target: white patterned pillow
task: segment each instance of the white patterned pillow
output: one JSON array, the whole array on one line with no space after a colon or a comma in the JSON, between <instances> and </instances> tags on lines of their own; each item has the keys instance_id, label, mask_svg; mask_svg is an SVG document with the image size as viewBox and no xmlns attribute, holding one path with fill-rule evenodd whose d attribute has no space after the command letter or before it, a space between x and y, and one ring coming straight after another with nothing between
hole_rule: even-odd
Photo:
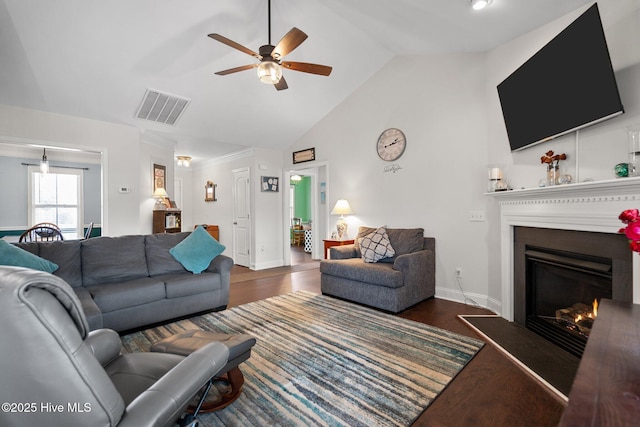
<instances>
[{"instance_id":1,"label":"white patterned pillow","mask_svg":"<svg viewBox=\"0 0 640 427\"><path fill-rule=\"evenodd\" d=\"M374 263L384 258L392 257L395 255L395 251L390 243L385 227L380 227L373 232L359 239L359 244L363 260L368 263Z\"/></svg>"}]
</instances>

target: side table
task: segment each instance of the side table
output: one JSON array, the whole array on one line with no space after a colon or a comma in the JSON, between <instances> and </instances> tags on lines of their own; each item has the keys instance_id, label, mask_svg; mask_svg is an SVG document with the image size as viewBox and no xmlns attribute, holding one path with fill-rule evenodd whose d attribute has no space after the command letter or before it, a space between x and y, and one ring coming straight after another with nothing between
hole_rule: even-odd
<instances>
[{"instance_id":1,"label":"side table","mask_svg":"<svg viewBox=\"0 0 640 427\"><path fill-rule=\"evenodd\" d=\"M339 240L327 239L323 239L324 245L324 259L328 259L329 252L329 248L335 246L341 246L345 245L354 244L354 240L353 239L349 240Z\"/></svg>"}]
</instances>

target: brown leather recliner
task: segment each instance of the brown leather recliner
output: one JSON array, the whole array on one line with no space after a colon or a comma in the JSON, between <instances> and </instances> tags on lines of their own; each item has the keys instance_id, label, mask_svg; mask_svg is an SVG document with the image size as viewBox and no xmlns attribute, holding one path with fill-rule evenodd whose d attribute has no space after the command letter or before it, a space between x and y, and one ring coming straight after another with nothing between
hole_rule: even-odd
<instances>
[{"instance_id":1,"label":"brown leather recliner","mask_svg":"<svg viewBox=\"0 0 640 427\"><path fill-rule=\"evenodd\" d=\"M48 273L16 267L0 266L0 400L3 404L0 414L0 426L30 426L37 425L68 426L169 426L177 423L196 394L227 363L228 349L223 343L210 343L187 357L162 353L140 353L120 354L121 342L117 333L106 328L90 332L78 299L69 285L61 279Z\"/></svg>"}]
</instances>

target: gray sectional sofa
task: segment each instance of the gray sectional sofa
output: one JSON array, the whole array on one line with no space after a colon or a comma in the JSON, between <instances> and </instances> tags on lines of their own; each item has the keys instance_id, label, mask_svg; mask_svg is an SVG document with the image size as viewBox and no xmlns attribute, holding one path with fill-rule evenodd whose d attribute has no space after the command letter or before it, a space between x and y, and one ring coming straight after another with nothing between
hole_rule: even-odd
<instances>
[{"instance_id":1,"label":"gray sectional sofa","mask_svg":"<svg viewBox=\"0 0 640 427\"><path fill-rule=\"evenodd\" d=\"M391 246L395 249L395 256L372 263L364 261L358 243L359 239L377 229L362 226L355 240L355 244L330 247L330 259L321 261L320 265L322 293L396 313L435 295L435 238L423 238L423 229L386 229Z\"/></svg>"},{"instance_id":2,"label":"gray sectional sofa","mask_svg":"<svg viewBox=\"0 0 640 427\"><path fill-rule=\"evenodd\" d=\"M208 268L200 274L194 274L188 271L169 253L170 249L187 237L189 232L170 234L137 235L114 237L100 237L84 240L20 243L17 246L60 266L53 274L60 277L70 284L80 300L91 330L106 328L123 331L173 319L204 311L225 309L228 303L229 295L230 273L233 263L232 259L220 254L212 260Z\"/></svg>"}]
</instances>

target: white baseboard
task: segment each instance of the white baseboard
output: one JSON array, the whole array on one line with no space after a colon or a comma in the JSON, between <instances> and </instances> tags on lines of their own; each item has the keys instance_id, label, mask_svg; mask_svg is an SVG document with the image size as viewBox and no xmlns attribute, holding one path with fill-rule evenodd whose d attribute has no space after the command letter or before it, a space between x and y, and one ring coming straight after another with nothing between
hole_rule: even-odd
<instances>
[{"instance_id":1,"label":"white baseboard","mask_svg":"<svg viewBox=\"0 0 640 427\"><path fill-rule=\"evenodd\" d=\"M501 303L498 301L485 295L467 292L463 295L461 291L459 290L447 288L441 288L437 287L435 297L452 301L470 305L475 305L474 303L483 308L489 309L495 313L500 313L501 307Z\"/></svg>"}]
</instances>

